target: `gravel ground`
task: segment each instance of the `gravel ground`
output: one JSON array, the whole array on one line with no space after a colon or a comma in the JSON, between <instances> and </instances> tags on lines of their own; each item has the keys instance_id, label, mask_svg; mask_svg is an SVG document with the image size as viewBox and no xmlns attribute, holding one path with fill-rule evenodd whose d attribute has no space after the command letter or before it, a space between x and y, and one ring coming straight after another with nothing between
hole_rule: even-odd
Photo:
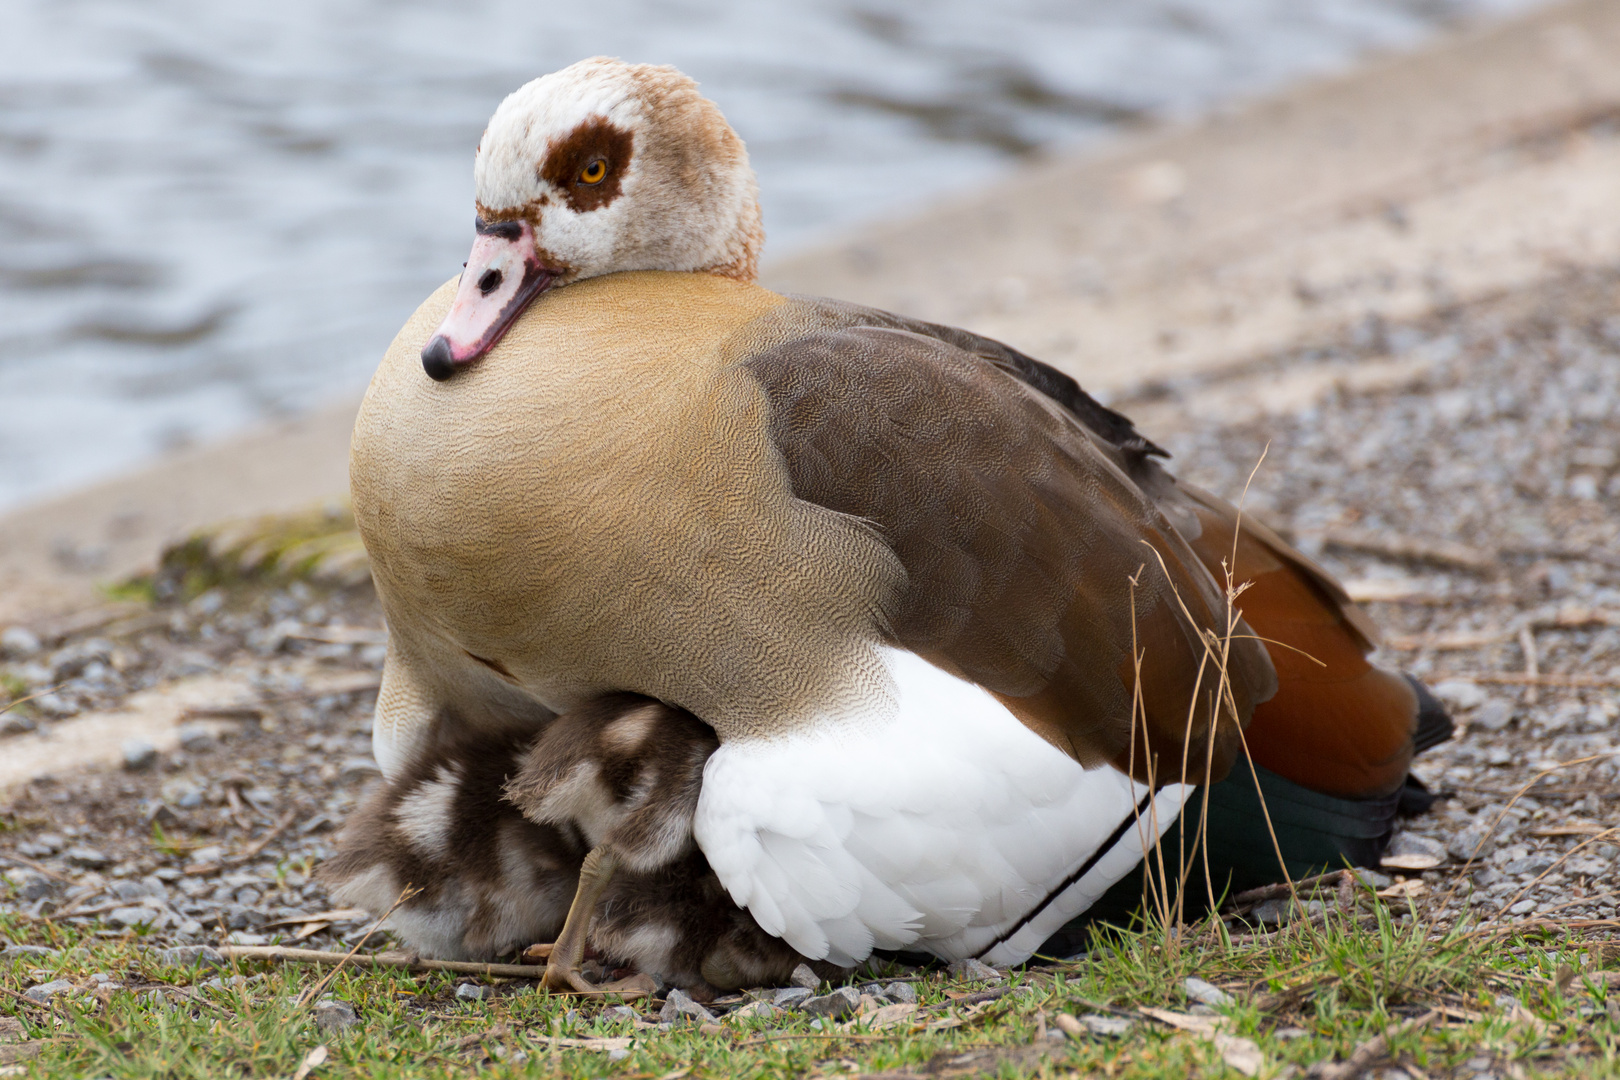
<instances>
[{"instance_id":1,"label":"gravel ground","mask_svg":"<svg viewBox=\"0 0 1620 1080\"><path fill-rule=\"evenodd\" d=\"M1205 486L1234 496L1265 453L1246 503L1364 596L1387 637L1380 661L1423 677L1449 704L1460 726L1457 738L1421 757L1415 771L1433 787L1454 794L1430 814L1410 821L1397 847L1415 868L1429 855L1447 864L1422 875L1432 890L1426 914L1447 921L1471 906L1479 917L1509 907L1503 918L1610 919L1616 915L1614 879L1620 824L1620 587L1620 271L1557 279L1534 290L1447 312L1414 325L1365 324L1336 345L1269 358L1229 378L1258 383L1269 376L1358 360L1416 373L1415 381L1380 391L1331 393L1309 410L1234 424L1149 432L1173 452L1172 469ZM1219 379L1157 387L1151 396L1193 416L1200 399L1220 392ZM1536 672L1542 685L1497 681ZM1476 860L1452 894L1452 884L1469 856Z\"/></svg>"},{"instance_id":2,"label":"gravel ground","mask_svg":"<svg viewBox=\"0 0 1620 1080\"><path fill-rule=\"evenodd\" d=\"M1226 377L1166 384L1116 407L1186 420L1147 432L1174 452L1178 474L1233 496L1270 443L1247 503L1352 585L1387 632L1384 660L1424 677L1455 709L1459 738L1423 757L1418 773L1453 797L1409 824L1394 848L1411 904L1442 923L1465 913L1504 919L1613 919L1619 818L1616 747L1620 737L1620 306L1620 272L1557 280L1527 292L1400 326L1366 323L1332 345L1263 359ZM3 714L0 741L115 705L131 693L193 674L236 673L258 690L257 704L193 709L194 726L172 754L128 745L125 770L40 778L6 795L0 849L8 910L97 926L104 936L138 935L158 946L293 939L314 948L358 941L369 924L352 913L334 912L311 870L329 851L330 835L377 771L369 759L370 712L382 658L381 615L368 588L261 581L211 589L187 604L125 605L57 627L10 627L0 641L0 693L40 696ZM1307 409L1223 425L1198 418L1198 403L1236 385L1359 361L1390 362L1410 376L1381 390L1336 390Z\"/></svg>"}]
</instances>

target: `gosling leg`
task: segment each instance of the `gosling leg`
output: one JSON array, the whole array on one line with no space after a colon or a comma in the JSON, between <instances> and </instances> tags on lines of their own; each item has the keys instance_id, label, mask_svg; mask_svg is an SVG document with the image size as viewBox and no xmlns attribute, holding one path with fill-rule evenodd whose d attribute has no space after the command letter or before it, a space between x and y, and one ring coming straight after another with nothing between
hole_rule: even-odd
<instances>
[{"instance_id":1,"label":"gosling leg","mask_svg":"<svg viewBox=\"0 0 1620 1080\"><path fill-rule=\"evenodd\" d=\"M598 995L603 992L578 972L587 944L596 906L617 868L617 860L612 851L605 847L597 847L586 855L580 871L578 886L562 930L551 949L543 981L544 986L551 991Z\"/></svg>"}]
</instances>

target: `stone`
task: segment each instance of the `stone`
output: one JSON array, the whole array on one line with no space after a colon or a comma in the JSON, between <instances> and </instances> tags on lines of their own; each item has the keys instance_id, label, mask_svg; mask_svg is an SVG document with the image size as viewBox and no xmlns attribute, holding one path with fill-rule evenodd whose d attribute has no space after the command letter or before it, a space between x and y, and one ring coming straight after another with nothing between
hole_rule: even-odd
<instances>
[{"instance_id":1,"label":"stone","mask_svg":"<svg viewBox=\"0 0 1620 1080\"><path fill-rule=\"evenodd\" d=\"M1250 917L1257 925L1269 927L1280 926L1289 921L1291 904L1288 898L1276 898L1266 900L1256 905L1250 912Z\"/></svg>"},{"instance_id":2,"label":"stone","mask_svg":"<svg viewBox=\"0 0 1620 1080\"><path fill-rule=\"evenodd\" d=\"M263 946L269 943L268 936L243 930L238 930L230 933L226 939L226 944L242 946Z\"/></svg>"},{"instance_id":3,"label":"stone","mask_svg":"<svg viewBox=\"0 0 1620 1080\"><path fill-rule=\"evenodd\" d=\"M136 772L149 770L158 760L158 749L150 742L140 739L131 739L123 742L121 749L122 755L122 767L127 771Z\"/></svg>"},{"instance_id":4,"label":"stone","mask_svg":"<svg viewBox=\"0 0 1620 1080\"><path fill-rule=\"evenodd\" d=\"M1476 708L1487 700L1488 693L1476 683L1468 680L1445 680L1432 687L1432 693L1443 702L1459 710L1468 710Z\"/></svg>"},{"instance_id":5,"label":"stone","mask_svg":"<svg viewBox=\"0 0 1620 1080\"><path fill-rule=\"evenodd\" d=\"M773 1001L776 1006L784 1008L794 1008L801 1002L812 996L811 990L800 987L786 987L776 990Z\"/></svg>"},{"instance_id":6,"label":"stone","mask_svg":"<svg viewBox=\"0 0 1620 1080\"><path fill-rule=\"evenodd\" d=\"M801 963L795 967L789 978L789 985L806 989L812 991L816 990L821 984L821 980L807 964Z\"/></svg>"},{"instance_id":7,"label":"stone","mask_svg":"<svg viewBox=\"0 0 1620 1080\"><path fill-rule=\"evenodd\" d=\"M223 847L219 845L209 845L196 849L191 853L190 860L193 865L201 866L214 864L222 861L225 855Z\"/></svg>"},{"instance_id":8,"label":"stone","mask_svg":"<svg viewBox=\"0 0 1620 1080\"><path fill-rule=\"evenodd\" d=\"M41 875L35 874L30 874L18 885L17 894L19 899L30 903L37 900L55 895L59 890L58 885Z\"/></svg>"},{"instance_id":9,"label":"stone","mask_svg":"<svg viewBox=\"0 0 1620 1080\"><path fill-rule=\"evenodd\" d=\"M89 869L100 869L109 865L112 861L107 855L95 849L85 846L76 846L68 849L64 854L64 858L71 864Z\"/></svg>"},{"instance_id":10,"label":"stone","mask_svg":"<svg viewBox=\"0 0 1620 1080\"><path fill-rule=\"evenodd\" d=\"M12 659L27 659L37 655L42 649L42 643L36 634L25 627L13 625L0 632L0 654Z\"/></svg>"},{"instance_id":11,"label":"stone","mask_svg":"<svg viewBox=\"0 0 1620 1080\"><path fill-rule=\"evenodd\" d=\"M31 1001L42 1004L48 1003L57 996L64 993L70 992L74 989L74 985L71 981L64 979L57 979L31 988L24 992L23 996Z\"/></svg>"},{"instance_id":12,"label":"stone","mask_svg":"<svg viewBox=\"0 0 1620 1080\"><path fill-rule=\"evenodd\" d=\"M322 997L312 1009L312 1018L317 1028L324 1034L336 1034L359 1024L360 1018L352 1005L342 999L331 997Z\"/></svg>"},{"instance_id":13,"label":"stone","mask_svg":"<svg viewBox=\"0 0 1620 1080\"><path fill-rule=\"evenodd\" d=\"M839 1021L854 1015L860 1004L860 995L854 987L840 987L828 994L809 998L803 1001L798 1007L800 1011L832 1021Z\"/></svg>"},{"instance_id":14,"label":"stone","mask_svg":"<svg viewBox=\"0 0 1620 1080\"><path fill-rule=\"evenodd\" d=\"M737 1020L770 1019L778 1013L778 1008L769 1002L761 1001L753 1001L733 1011L725 1016L727 1021Z\"/></svg>"},{"instance_id":15,"label":"stone","mask_svg":"<svg viewBox=\"0 0 1620 1080\"><path fill-rule=\"evenodd\" d=\"M1232 1005L1235 999L1228 993L1202 979L1194 977L1187 977L1182 984L1189 999L1213 1007L1220 1007Z\"/></svg>"},{"instance_id":16,"label":"stone","mask_svg":"<svg viewBox=\"0 0 1620 1080\"><path fill-rule=\"evenodd\" d=\"M1512 721L1514 716L1513 706L1505 699L1492 696L1476 709L1469 721L1470 726L1493 732L1504 730Z\"/></svg>"},{"instance_id":17,"label":"stone","mask_svg":"<svg viewBox=\"0 0 1620 1080\"><path fill-rule=\"evenodd\" d=\"M1393 877L1368 868L1358 867L1352 868L1350 872L1362 886L1380 890L1390 887L1393 883Z\"/></svg>"},{"instance_id":18,"label":"stone","mask_svg":"<svg viewBox=\"0 0 1620 1080\"><path fill-rule=\"evenodd\" d=\"M917 1000L916 990L910 982L903 982L897 981L889 984L882 990L882 996L895 1003L915 1004Z\"/></svg>"},{"instance_id":19,"label":"stone","mask_svg":"<svg viewBox=\"0 0 1620 1080\"><path fill-rule=\"evenodd\" d=\"M1000 981L1005 977L996 969L975 958L970 958L952 962L947 969L950 977L963 981Z\"/></svg>"},{"instance_id":20,"label":"stone","mask_svg":"<svg viewBox=\"0 0 1620 1080\"><path fill-rule=\"evenodd\" d=\"M141 905L133 905L113 909L102 918L113 927L131 929L142 926L158 926L164 917L162 912L152 907Z\"/></svg>"},{"instance_id":21,"label":"stone","mask_svg":"<svg viewBox=\"0 0 1620 1080\"><path fill-rule=\"evenodd\" d=\"M155 950L152 955L159 964L170 967L213 970L226 968L226 959L216 948L204 945L188 945Z\"/></svg>"},{"instance_id":22,"label":"stone","mask_svg":"<svg viewBox=\"0 0 1620 1080\"><path fill-rule=\"evenodd\" d=\"M0 954L0 959L11 960L26 959L42 959L52 957L56 951L48 947L35 945L10 944Z\"/></svg>"},{"instance_id":23,"label":"stone","mask_svg":"<svg viewBox=\"0 0 1620 1080\"><path fill-rule=\"evenodd\" d=\"M458 1000L469 1001L480 1001L492 999L496 996L494 988L476 983L464 983L457 986L455 996Z\"/></svg>"},{"instance_id":24,"label":"stone","mask_svg":"<svg viewBox=\"0 0 1620 1080\"><path fill-rule=\"evenodd\" d=\"M660 1013L660 1021L664 1023L678 1023L686 1018L701 1023L715 1023L717 1018L705 1006L691 998L685 991L676 988L669 991Z\"/></svg>"},{"instance_id":25,"label":"stone","mask_svg":"<svg viewBox=\"0 0 1620 1080\"><path fill-rule=\"evenodd\" d=\"M1552 855L1538 852L1511 861L1502 867L1503 872L1509 875L1538 875L1550 869L1556 861Z\"/></svg>"},{"instance_id":26,"label":"stone","mask_svg":"<svg viewBox=\"0 0 1620 1080\"><path fill-rule=\"evenodd\" d=\"M1445 862L1447 854L1446 847L1436 840L1410 833L1400 832L1393 837L1381 861L1381 867L1402 870L1421 870L1434 868Z\"/></svg>"},{"instance_id":27,"label":"stone","mask_svg":"<svg viewBox=\"0 0 1620 1080\"><path fill-rule=\"evenodd\" d=\"M180 726L178 733L179 747L188 753L197 753L205 751L211 748L215 743L214 735L207 725L196 723L190 723Z\"/></svg>"},{"instance_id":28,"label":"stone","mask_svg":"<svg viewBox=\"0 0 1620 1080\"><path fill-rule=\"evenodd\" d=\"M1537 907L1537 900L1527 898L1512 905L1508 910L1509 914L1516 915L1521 915L1533 912Z\"/></svg>"},{"instance_id":29,"label":"stone","mask_svg":"<svg viewBox=\"0 0 1620 1080\"><path fill-rule=\"evenodd\" d=\"M1489 822L1476 822L1450 837L1447 843L1447 850L1451 857L1463 862L1482 859L1489 855L1495 844L1495 838Z\"/></svg>"},{"instance_id":30,"label":"stone","mask_svg":"<svg viewBox=\"0 0 1620 1080\"><path fill-rule=\"evenodd\" d=\"M1126 1018L1101 1014L1084 1014L1077 1018L1079 1022L1090 1034L1102 1037L1117 1038L1126 1035L1132 1030L1134 1022Z\"/></svg>"}]
</instances>

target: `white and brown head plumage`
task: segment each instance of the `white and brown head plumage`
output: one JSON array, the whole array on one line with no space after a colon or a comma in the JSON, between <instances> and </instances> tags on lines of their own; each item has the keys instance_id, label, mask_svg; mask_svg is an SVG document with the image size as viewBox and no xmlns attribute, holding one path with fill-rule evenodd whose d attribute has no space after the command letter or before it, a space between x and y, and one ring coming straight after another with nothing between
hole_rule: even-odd
<instances>
[{"instance_id":1,"label":"white and brown head plumage","mask_svg":"<svg viewBox=\"0 0 1620 1080\"><path fill-rule=\"evenodd\" d=\"M478 236L450 312L421 354L425 369L440 380L486 353L535 296L553 288L615 272L636 270L702 272L753 282L764 237L755 179L743 144L713 103L699 94L695 82L672 67L636 65L598 56L532 81L506 98L494 113L480 143L474 167Z\"/></svg>"},{"instance_id":2,"label":"white and brown head plumage","mask_svg":"<svg viewBox=\"0 0 1620 1080\"><path fill-rule=\"evenodd\" d=\"M752 281L763 239L757 187L744 144L693 80L672 67L632 64L597 56L532 81L506 98L496 110L480 142L474 170L478 211L487 222L524 219L534 225L539 245L560 271L559 284L623 270L709 271Z\"/></svg>"}]
</instances>

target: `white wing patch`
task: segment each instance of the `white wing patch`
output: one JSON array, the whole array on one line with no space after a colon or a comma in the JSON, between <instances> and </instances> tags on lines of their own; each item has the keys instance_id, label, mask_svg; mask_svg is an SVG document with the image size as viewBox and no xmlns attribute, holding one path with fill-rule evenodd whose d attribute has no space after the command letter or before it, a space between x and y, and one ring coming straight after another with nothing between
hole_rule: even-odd
<instances>
[{"instance_id":1,"label":"white wing patch","mask_svg":"<svg viewBox=\"0 0 1620 1080\"><path fill-rule=\"evenodd\" d=\"M766 929L809 957L851 966L877 948L921 947L951 960L980 954L998 963L1019 962L1132 868L1151 842L1175 820L1188 790L1177 784L1156 795L1110 767L1086 770L1028 729L989 693L902 650L883 649L895 692L865 715L835 718L777 739L725 742L707 764L695 825L697 841L732 897Z\"/></svg>"}]
</instances>

